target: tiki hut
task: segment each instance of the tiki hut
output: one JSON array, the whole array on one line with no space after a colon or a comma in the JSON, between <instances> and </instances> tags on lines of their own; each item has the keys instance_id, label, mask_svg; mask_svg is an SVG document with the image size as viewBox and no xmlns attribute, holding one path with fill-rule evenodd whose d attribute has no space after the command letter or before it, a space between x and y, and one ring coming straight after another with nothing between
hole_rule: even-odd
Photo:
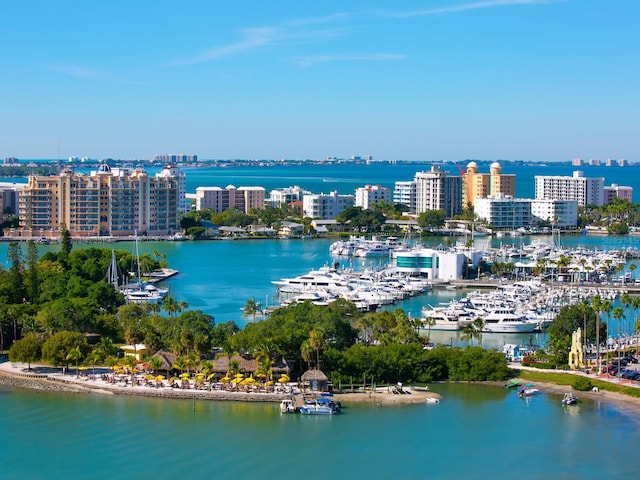
<instances>
[{"instance_id":1,"label":"tiki hut","mask_svg":"<svg viewBox=\"0 0 640 480\"><path fill-rule=\"evenodd\" d=\"M317 391L321 392L328 391L330 384L328 378L321 370L317 369L310 369L303 374L301 378L302 383L305 390L309 388L312 391Z\"/></svg>"},{"instance_id":2,"label":"tiki hut","mask_svg":"<svg viewBox=\"0 0 640 480\"><path fill-rule=\"evenodd\" d=\"M162 366L158 370L167 372L167 375L172 369L172 367L175 362L177 358L177 355L162 350L158 350L152 357L156 357L160 358L162 362Z\"/></svg>"}]
</instances>

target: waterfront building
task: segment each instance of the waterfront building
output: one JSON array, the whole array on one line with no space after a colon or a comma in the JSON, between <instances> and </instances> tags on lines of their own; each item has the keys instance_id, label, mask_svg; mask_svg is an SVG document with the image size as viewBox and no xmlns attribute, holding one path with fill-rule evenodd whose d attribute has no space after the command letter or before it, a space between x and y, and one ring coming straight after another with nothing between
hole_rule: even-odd
<instances>
[{"instance_id":1,"label":"waterfront building","mask_svg":"<svg viewBox=\"0 0 640 480\"><path fill-rule=\"evenodd\" d=\"M475 200L479 198L486 198L489 194L489 174L478 172L478 167L477 163L472 161L467 165L463 179L463 203L464 207L475 205Z\"/></svg>"},{"instance_id":2,"label":"waterfront building","mask_svg":"<svg viewBox=\"0 0 640 480\"><path fill-rule=\"evenodd\" d=\"M612 185L603 187L603 204L606 205L611 204L614 198L624 199L632 202L633 187L627 186L621 186L617 184L612 184Z\"/></svg>"},{"instance_id":3,"label":"waterfront building","mask_svg":"<svg viewBox=\"0 0 640 480\"><path fill-rule=\"evenodd\" d=\"M606 159L605 164L606 168L607 167L617 166L617 162L615 160L611 159Z\"/></svg>"},{"instance_id":4,"label":"waterfront building","mask_svg":"<svg viewBox=\"0 0 640 480\"><path fill-rule=\"evenodd\" d=\"M479 218L488 222L493 229L509 229L511 230L523 227L530 227L532 223L531 212L531 199L520 199L502 194L481 199L476 199L474 212Z\"/></svg>"},{"instance_id":5,"label":"waterfront building","mask_svg":"<svg viewBox=\"0 0 640 480\"><path fill-rule=\"evenodd\" d=\"M501 165L497 162L493 162L490 167L490 195L495 196L500 194L514 197L516 196L515 189L515 181L516 177L515 174L503 174Z\"/></svg>"},{"instance_id":6,"label":"waterfront building","mask_svg":"<svg viewBox=\"0 0 640 480\"><path fill-rule=\"evenodd\" d=\"M279 237L288 238L300 236L304 234L304 224L296 223L297 222L282 221L279 228L278 233Z\"/></svg>"},{"instance_id":7,"label":"waterfront building","mask_svg":"<svg viewBox=\"0 0 640 480\"><path fill-rule=\"evenodd\" d=\"M176 165L171 164L166 166L163 170L156 175L156 177L167 178L172 177L176 179L178 188L178 213L184 213L190 210L190 202L188 202L186 195L186 175Z\"/></svg>"},{"instance_id":8,"label":"waterfront building","mask_svg":"<svg viewBox=\"0 0 640 480\"><path fill-rule=\"evenodd\" d=\"M620 167L624 167L628 166L628 163L626 159L618 159L617 161L617 165Z\"/></svg>"},{"instance_id":9,"label":"waterfront building","mask_svg":"<svg viewBox=\"0 0 640 480\"><path fill-rule=\"evenodd\" d=\"M571 166L575 166L579 167L584 165L584 162L582 158L573 158L571 164L573 165Z\"/></svg>"},{"instance_id":10,"label":"waterfront building","mask_svg":"<svg viewBox=\"0 0 640 480\"><path fill-rule=\"evenodd\" d=\"M573 227L577 226L578 220L578 205L577 201L573 200L535 199L537 200L531 200L531 220L533 225L544 223L551 223L555 226L562 228Z\"/></svg>"},{"instance_id":11,"label":"waterfront building","mask_svg":"<svg viewBox=\"0 0 640 480\"><path fill-rule=\"evenodd\" d=\"M589 160L589 165L592 166L600 166L601 164L601 162L599 158L593 158Z\"/></svg>"},{"instance_id":12,"label":"waterfront building","mask_svg":"<svg viewBox=\"0 0 640 480\"><path fill-rule=\"evenodd\" d=\"M346 209L355 205L355 195L342 195L335 191L328 194L315 194L305 195L303 199L303 216L315 219L330 219L334 218Z\"/></svg>"},{"instance_id":13,"label":"waterfront building","mask_svg":"<svg viewBox=\"0 0 640 480\"><path fill-rule=\"evenodd\" d=\"M19 202L20 194L27 184L23 184L11 182L0 182L0 206L2 210L3 220L5 216L4 212L10 212L14 215L17 215L19 211Z\"/></svg>"},{"instance_id":14,"label":"waterfront building","mask_svg":"<svg viewBox=\"0 0 640 480\"><path fill-rule=\"evenodd\" d=\"M416 181L396 181L394 185L393 199L393 203L396 204L406 205L409 209L410 212L415 212L416 208Z\"/></svg>"},{"instance_id":15,"label":"waterfront building","mask_svg":"<svg viewBox=\"0 0 640 480\"><path fill-rule=\"evenodd\" d=\"M449 175L437 166L432 166L430 172L417 172L414 179L416 186L416 208L415 213L418 214L431 210L442 210L447 218L451 218L455 215L462 213L462 177Z\"/></svg>"},{"instance_id":16,"label":"waterfront building","mask_svg":"<svg viewBox=\"0 0 640 480\"><path fill-rule=\"evenodd\" d=\"M132 171L118 168L111 169L106 163L88 175L77 173L68 168L53 176L30 176L20 198L19 206L20 228L9 230L8 235L28 238L39 237L60 237L60 226L64 224L72 237L121 236L141 235L160 236L174 234L178 229L178 178L168 175L151 177L141 167Z\"/></svg>"},{"instance_id":17,"label":"waterfront building","mask_svg":"<svg viewBox=\"0 0 640 480\"><path fill-rule=\"evenodd\" d=\"M603 201L603 192L604 178L590 178L584 177L583 171L575 170L572 176L553 176L535 175L535 199L542 199L575 200L582 206L589 204L596 205L602 205Z\"/></svg>"},{"instance_id":18,"label":"waterfront building","mask_svg":"<svg viewBox=\"0 0 640 480\"><path fill-rule=\"evenodd\" d=\"M464 273L464 267L467 261L466 254L442 247L436 247L435 249L429 248L423 248L408 250L397 250L392 252L392 257L394 265L397 271L413 275L417 275L425 277L429 279L453 280L462 278Z\"/></svg>"},{"instance_id":19,"label":"waterfront building","mask_svg":"<svg viewBox=\"0 0 640 480\"><path fill-rule=\"evenodd\" d=\"M271 190L269 197L266 201L266 204L272 207L279 207L286 204L292 204L296 202L301 202L306 194L312 193L298 186L289 186L291 187Z\"/></svg>"},{"instance_id":20,"label":"waterfront building","mask_svg":"<svg viewBox=\"0 0 640 480\"><path fill-rule=\"evenodd\" d=\"M207 187L197 187L195 198L196 210L209 209L217 213L221 212L228 209L237 209L248 215L253 208L260 209L264 209L265 202L264 198L265 190L263 187L248 186L235 188L232 184L223 189L215 186Z\"/></svg>"},{"instance_id":21,"label":"waterfront building","mask_svg":"<svg viewBox=\"0 0 640 480\"><path fill-rule=\"evenodd\" d=\"M490 174L479 173L477 163L472 161L467 166L463 178L463 205L474 207L476 199L483 198L487 198L489 195L494 196L501 194L515 197L515 174L503 174L501 165L497 162L493 162L490 166Z\"/></svg>"},{"instance_id":22,"label":"waterfront building","mask_svg":"<svg viewBox=\"0 0 640 480\"><path fill-rule=\"evenodd\" d=\"M379 185L373 185L367 184L367 185L355 189L355 206L365 209L369 209L379 202L389 203L391 199L390 189Z\"/></svg>"}]
</instances>

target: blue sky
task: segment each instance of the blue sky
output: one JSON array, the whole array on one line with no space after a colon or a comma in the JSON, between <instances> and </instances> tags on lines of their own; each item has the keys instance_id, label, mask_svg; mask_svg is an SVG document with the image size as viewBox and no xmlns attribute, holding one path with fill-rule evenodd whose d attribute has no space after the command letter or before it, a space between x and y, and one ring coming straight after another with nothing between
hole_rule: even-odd
<instances>
[{"instance_id":1,"label":"blue sky","mask_svg":"<svg viewBox=\"0 0 640 480\"><path fill-rule=\"evenodd\" d=\"M623 158L640 163L640 0L435 0L394 2L214 1L23 1L3 2L0 43L0 157L43 158L86 156L93 158L150 158L157 153L192 153L204 158L268 158L319 159L329 156L373 155L375 159L436 160L493 159L561 161L573 158Z\"/></svg>"}]
</instances>

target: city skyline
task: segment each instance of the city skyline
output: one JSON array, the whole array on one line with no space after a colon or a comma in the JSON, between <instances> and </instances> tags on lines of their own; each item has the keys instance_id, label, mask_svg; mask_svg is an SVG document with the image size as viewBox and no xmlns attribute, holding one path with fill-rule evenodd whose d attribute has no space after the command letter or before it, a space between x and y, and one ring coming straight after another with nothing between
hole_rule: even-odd
<instances>
[{"instance_id":1,"label":"city skyline","mask_svg":"<svg viewBox=\"0 0 640 480\"><path fill-rule=\"evenodd\" d=\"M637 88L640 62L636 61L639 35L634 24L640 5L635 0L475 0L407 1L399 5L380 2L352 5L332 1L311 5L288 1L272 4L250 1L235 5L198 1L178 5L170 1L53 2L10 2L2 8L7 21L0 32L3 74L0 80L0 157L37 158L89 157L94 158L150 158L159 153L193 153L204 159L261 158L319 159L329 156L373 155L374 160L425 160L497 159L553 162L578 157L640 161L635 114L640 104Z\"/></svg>"}]
</instances>

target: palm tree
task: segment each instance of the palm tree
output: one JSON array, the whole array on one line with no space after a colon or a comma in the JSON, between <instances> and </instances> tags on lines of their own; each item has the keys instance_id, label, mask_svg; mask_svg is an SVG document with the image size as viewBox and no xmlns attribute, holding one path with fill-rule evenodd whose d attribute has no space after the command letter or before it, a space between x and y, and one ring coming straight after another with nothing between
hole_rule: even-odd
<instances>
[{"instance_id":1,"label":"palm tree","mask_svg":"<svg viewBox=\"0 0 640 480\"><path fill-rule=\"evenodd\" d=\"M75 362L76 372L76 376L78 379L79 375L79 368L78 370L79 361L82 359L83 355L81 351L79 346L78 346L71 348L69 352L67 353L66 358L67 361L73 361Z\"/></svg>"},{"instance_id":2,"label":"palm tree","mask_svg":"<svg viewBox=\"0 0 640 480\"><path fill-rule=\"evenodd\" d=\"M577 304L578 310L582 313L583 317L583 340L582 338L583 362L587 363L586 362L586 354L587 332L586 334L587 326L587 316L590 309L589 300L587 299Z\"/></svg>"},{"instance_id":3,"label":"palm tree","mask_svg":"<svg viewBox=\"0 0 640 480\"><path fill-rule=\"evenodd\" d=\"M430 335L431 327L435 325L436 321L436 319L432 316L427 316L426 318L424 317L421 318L422 323L427 326L428 330L428 334L427 336L429 341L431 341Z\"/></svg>"},{"instance_id":4,"label":"palm tree","mask_svg":"<svg viewBox=\"0 0 640 480\"><path fill-rule=\"evenodd\" d=\"M635 334L640 328L640 322L638 319L637 313L640 308L640 297L634 297L632 300L632 306L634 310L633 329L633 333ZM636 348L636 357L638 354L639 346L637 343Z\"/></svg>"},{"instance_id":5,"label":"palm tree","mask_svg":"<svg viewBox=\"0 0 640 480\"><path fill-rule=\"evenodd\" d=\"M246 301L244 308L243 306L243 315L248 316L252 316L253 318L253 323L255 323L256 315L259 310L259 305L255 300L252 296L252 298Z\"/></svg>"},{"instance_id":6,"label":"palm tree","mask_svg":"<svg viewBox=\"0 0 640 480\"><path fill-rule=\"evenodd\" d=\"M477 317L473 322L474 327L475 325L476 331L476 338L478 338L480 347L482 347L482 340L483 336L482 334L485 326L485 322L483 318L479 317Z\"/></svg>"},{"instance_id":7,"label":"palm tree","mask_svg":"<svg viewBox=\"0 0 640 480\"><path fill-rule=\"evenodd\" d=\"M163 363L162 359L158 356L154 356L148 361L148 366L154 373L158 371L162 368L163 364Z\"/></svg>"},{"instance_id":8,"label":"palm tree","mask_svg":"<svg viewBox=\"0 0 640 480\"><path fill-rule=\"evenodd\" d=\"M631 263L629 266L629 269L632 274L632 281L635 282L635 276L634 272L637 267L635 263Z\"/></svg>"},{"instance_id":9,"label":"palm tree","mask_svg":"<svg viewBox=\"0 0 640 480\"><path fill-rule=\"evenodd\" d=\"M470 340L470 346L473 346L473 339L477 337L478 333L477 328L474 321L464 326L461 331L461 339L466 341Z\"/></svg>"},{"instance_id":10,"label":"palm tree","mask_svg":"<svg viewBox=\"0 0 640 480\"><path fill-rule=\"evenodd\" d=\"M620 341L621 319L626 318L624 312L624 310L620 305L613 310L613 315L614 319L618 320L618 327L617 338L616 349L618 352ZM618 361L618 371L620 368L620 361L619 354L617 355Z\"/></svg>"},{"instance_id":11,"label":"palm tree","mask_svg":"<svg viewBox=\"0 0 640 480\"><path fill-rule=\"evenodd\" d=\"M309 339L311 347L315 350L316 354L316 368L319 369L320 367L320 359L319 361L320 350L325 346L325 340L324 331L320 329L314 329L309 332Z\"/></svg>"},{"instance_id":12,"label":"palm tree","mask_svg":"<svg viewBox=\"0 0 640 480\"><path fill-rule=\"evenodd\" d=\"M168 295L164 300L162 307L162 309L166 311L169 316L170 317L171 317L180 310L180 308L179 304L174 297Z\"/></svg>"},{"instance_id":13,"label":"palm tree","mask_svg":"<svg viewBox=\"0 0 640 480\"><path fill-rule=\"evenodd\" d=\"M620 304L624 307L625 311L632 305L632 300L629 294L625 292L626 293L623 293L620 299ZM625 321L624 329L628 334L629 329ZM621 332L620 328L619 327L618 336L619 337ZM624 315L625 319L626 321L626 315L625 317Z\"/></svg>"},{"instance_id":14,"label":"palm tree","mask_svg":"<svg viewBox=\"0 0 640 480\"><path fill-rule=\"evenodd\" d=\"M609 323L612 310L612 306L610 301L604 301L602 305L602 312L606 314L607 318L606 325L606 331L607 339L605 340L605 344L608 344L609 332Z\"/></svg>"},{"instance_id":15,"label":"palm tree","mask_svg":"<svg viewBox=\"0 0 640 480\"><path fill-rule=\"evenodd\" d=\"M310 369L310 364L313 357L313 348L309 339L303 341L300 347L300 351L301 357L307 364L307 369Z\"/></svg>"}]
</instances>

